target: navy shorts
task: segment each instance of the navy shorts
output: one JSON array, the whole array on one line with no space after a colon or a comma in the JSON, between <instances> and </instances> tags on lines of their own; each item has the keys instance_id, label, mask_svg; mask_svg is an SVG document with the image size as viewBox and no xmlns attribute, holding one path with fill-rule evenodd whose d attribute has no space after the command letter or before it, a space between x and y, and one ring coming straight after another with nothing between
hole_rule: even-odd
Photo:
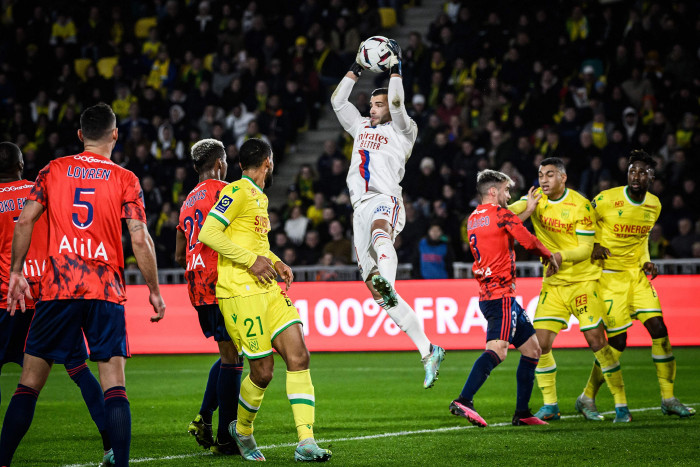
<instances>
[{"instance_id":1,"label":"navy shorts","mask_svg":"<svg viewBox=\"0 0 700 467\"><path fill-rule=\"evenodd\" d=\"M512 344L517 348L524 344L531 336L536 333L525 311L517 302L513 297L504 297L500 299L480 301L479 306L485 319L488 321L486 337L486 341L495 340L502 340L507 341Z\"/></svg>"},{"instance_id":2,"label":"navy shorts","mask_svg":"<svg viewBox=\"0 0 700 467\"><path fill-rule=\"evenodd\" d=\"M195 306L196 311L197 309L200 326L204 334L208 338L213 336L216 342L231 341L231 338L226 329L224 319L218 304L211 304L209 305L205 305Z\"/></svg>"},{"instance_id":3,"label":"navy shorts","mask_svg":"<svg viewBox=\"0 0 700 467\"><path fill-rule=\"evenodd\" d=\"M11 362L16 363L21 366L23 362L25 340L26 340L28 330L34 314L34 310L29 309L22 313L21 310L17 310L14 316L10 316L6 309L0 309L0 365Z\"/></svg>"},{"instance_id":4,"label":"navy shorts","mask_svg":"<svg viewBox=\"0 0 700 467\"><path fill-rule=\"evenodd\" d=\"M77 361L76 348L81 341L84 349L83 333L90 349L90 360L95 361L107 360L114 356L130 357L127 341L124 306L102 300L76 300L58 300L37 302L35 315L30 327L25 348L27 354L61 363ZM83 360L88 356L84 353Z\"/></svg>"}]
</instances>

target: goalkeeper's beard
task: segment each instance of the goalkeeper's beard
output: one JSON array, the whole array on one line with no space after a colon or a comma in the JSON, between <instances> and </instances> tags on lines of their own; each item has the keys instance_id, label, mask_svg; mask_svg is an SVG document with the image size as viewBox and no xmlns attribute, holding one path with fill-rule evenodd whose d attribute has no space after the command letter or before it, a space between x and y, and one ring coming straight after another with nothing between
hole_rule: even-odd
<instances>
[{"instance_id":1,"label":"goalkeeper's beard","mask_svg":"<svg viewBox=\"0 0 700 467\"><path fill-rule=\"evenodd\" d=\"M266 176L264 181L265 183L265 188L268 188L272 186L273 184L273 176L272 172L268 172Z\"/></svg>"}]
</instances>

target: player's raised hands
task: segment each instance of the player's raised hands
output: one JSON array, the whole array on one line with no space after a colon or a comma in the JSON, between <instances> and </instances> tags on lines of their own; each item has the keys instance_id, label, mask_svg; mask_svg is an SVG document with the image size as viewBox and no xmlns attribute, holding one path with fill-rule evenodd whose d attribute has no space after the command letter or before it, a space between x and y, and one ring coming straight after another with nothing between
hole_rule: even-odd
<instances>
[{"instance_id":1,"label":"player's raised hands","mask_svg":"<svg viewBox=\"0 0 700 467\"><path fill-rule=\"evenodd\" d=\"M657 277L658 273L658 270L656 265L652 262L645 262L642 267L643 271L648 275L651 275L651 280L652 280Z\"/></svg>"},{"instance_id":2,"label":"player's raised hands","mask_svg":"<svg viewBox=\"0 0 700 467\"><path fill-rule=\"evenodd\" d=\"M593 260L603 260L608 258L611 254L609 249L605 247L598 243L595 243L592 251L591 258Z\"/></svg>"},{"instance_id":3,"label":"player's raised hands","mask_svg":"<svg viewBox=\"0 0 700 467\"><path fill-rule=\"evenodd\" d=\"M365 68L362 63L360 56L364 42L364 40L360 45L357 52L355 60L351 65L348 73L352 73L356 79L360 77L362 72Z\"/></svg>"},{"instance_id":4,"label":"player's raised hands","mask_svg":"<svg viewBox=\"0 0 700 467\"><path fill-rule=\"evenodd\" d=\"M533 186L528 190L527 199L527 203L525 212L527 212L529 216L536 208L540 199L542 198L542 191L538 190Z\"/></svg>"},{"instance_id":5,"label":"player's raised hands","mask_svg":"<svg viewBox=\"0 0 700 467\"><path fill-rule=\"evenodd\" d=\"M277 273L284 281L286 285L286 291L290 288L294 278L293 272L290 267L281 261L277 261L274 266Z\"/></svg>"},{"instance_id":6,"label":"player's raised hands","mask_svg":"<svg viewBox=\"0 0 700 467\"><path fill-rule=\"evenodd\" d=\"M13 317L18 303L22 312L26 311L25 299L31 299L33 298L31 294L29 285L22 273L11 272L8 288L7 297L7 310Z\"/></svg>"},{"instance_id":7,"label":"player's raised hands","mask_svg":"<svg viewBox=\"0 0 700 467\"><path fill-rule=\"evenodd\" d=\"M249 269L250 273L255 276L258 281L265 284L271 283L275 281L277 273L270 259L266 257L258 255L255 262Z\"/></svg>"},{"instance_id":8,"label":"player's raised hands","mask_svg":"<svg viewBox=\"0 0 700 467\"><path fill-rule=\"evenodd\" d=\"M399 61L402 60L402 51L398 43L393 39L389 39L388 43L388 47L395 56Z\"/></svg>"},{"instance_id":9,"label":"player's raised hands","mask_svg":"<svg viewBox=\"0 0 700 467\"><path fill-rule=\"evenodd\" d=\"M155 292L151 292L149 296L149 300L156 314L150 318L150 322L157 322L163 319L165 311L166 306L162 297L159 291Z\"/></svg>"}]
</instances>

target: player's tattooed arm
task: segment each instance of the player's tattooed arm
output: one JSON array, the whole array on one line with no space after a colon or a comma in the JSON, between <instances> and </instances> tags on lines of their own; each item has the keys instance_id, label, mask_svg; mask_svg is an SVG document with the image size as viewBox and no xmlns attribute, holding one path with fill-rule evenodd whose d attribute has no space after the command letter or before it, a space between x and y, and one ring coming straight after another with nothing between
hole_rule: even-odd
<instances>
[{"instance_id":1,"label":"player's tattooed arm","mask_svg":"<svg viewBox=\"0 0 700 467\"><path fill-rule=\"evenodd\" d=\"M126 219L127 224L131 239L133 251L137 261L138 266L142 273L150 292L149 300L151 303L156 314L150 318L152 322L157 322L163 318L165 310L165 305L159 289L155 249L153 241L146 228L146 224L140 220L134 219Z\"/></svg>"}]
</instances>

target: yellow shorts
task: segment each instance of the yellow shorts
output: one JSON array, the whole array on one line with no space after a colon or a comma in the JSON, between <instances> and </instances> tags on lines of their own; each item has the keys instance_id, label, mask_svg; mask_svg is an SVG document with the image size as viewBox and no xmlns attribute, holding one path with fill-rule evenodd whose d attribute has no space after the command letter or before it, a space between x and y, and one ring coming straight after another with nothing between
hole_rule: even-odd
<instances>
[{"instance_id":1,"label":"yellow shorts","mask_svg":"<svg viewBox=\"0 0 700 467\"><path fill-rule=\"evenodd\" d=\"M237 349L249 359L257 359L272 355L272 342L283 331L294 324L301 322L298 312L283 290L276 288L271 291L250 296L219 299L219 305L224 318L226 328Z\"/></svg>"},{"instance_id":2,"label":"yellow shorts","mask_svg":"<svg viewBox=\"0 0 700 467\"><path fill-rule=\"evenodd\" d=\"M604 306L599 296L597 281L585 281L565 286L543 284L533 322L534 328L548 330L556 333L568 328L569 317L573 314L578 319L581 331L587 331L596 328L603 320Z\"/></svg>"},{"instance_id":3,"label":"yellow shorts","mask_svg":"<svg viewBox=\"0 0 700 467\"><path fill-rule=\"evenodd\" d=\"M632 325L632 319L639 319L642 323L653 317L662 316L661 306L656 292L644 273L640 268L640 270L616 271L608 271L604 270L599 280L601 296L605 302L606 312L603 316L608 337L619 335Z\"/></svg>"}]
</instances>

